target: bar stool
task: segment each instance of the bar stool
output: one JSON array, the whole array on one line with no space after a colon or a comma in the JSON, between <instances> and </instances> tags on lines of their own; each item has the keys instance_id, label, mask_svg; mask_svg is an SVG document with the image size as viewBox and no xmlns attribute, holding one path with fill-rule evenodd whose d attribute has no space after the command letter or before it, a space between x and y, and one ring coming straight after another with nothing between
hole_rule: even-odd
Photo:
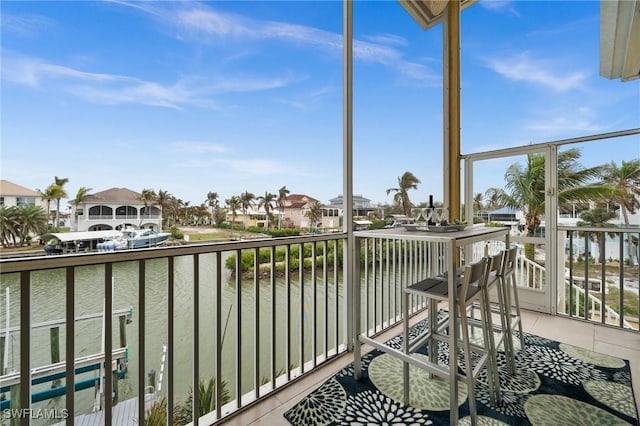
<instances>
[{"instance_id":1,"label":"bar stool","mask_svg":"<svg viewBox=\"0 0 640 426\"><path fill-rule=\"evenodd\" d=\"M506 254L506 251L502 251L490 257L489 258L486 291L487 293L486 298L488 305L485 307L489 312L497 314L500 320L500 325L494 324L493 326L495 345L496 350L503 344L508 367L510 373L515 373L515 359L511 334L510 323L507 319L511 312L510 305L507 303L508 299L504 289L504 282L503 280ZM491 305L489 293L495 286L498 300L497 305ZM473 311L477 308L477 304L473 304L471 317L474 318Z\"/></svg>"},{"instance_id":2,"label":"bar stool","mask_svg":"<svg viewBox=\"0 0 640 426\"><path fill-rule=\"evenodd\" d=\"M490 396L492 404L499 404L501 400L492 322L486 285L488 274L488 259L484 256L480 261L471 265L467 265L461 278L456 277L458 313L461 330L461 345L464 352L465 374L465 380L468 388L469 406L472 424L477 424L477 411L474 390L474 382L484 366L488 369L488 382L490 389ZM432 363L437 364L438 359L437 348L437 341L447 341L448 336L441 334L442 330L457 323L448 316L439 322L437 321L438 302L448 300L448 281L443 276L425 279L404 289L404 351L408 354L414 351L428 340L429 358ZM413 342L409 343L408 322L408 302L410 294L429 298L429 327L425 335L419 337ZM473 325L482 328L484 347L475 344L471 340L469 330L470 322L466 312L474 301L480 301L481 320ZM457 359L449 359L449 374L457 374ZM404 390L405 404L409 401L408 380L404 380ZM474 367L471 355L472 350L480 356Z\"/></svg>"},{"instance_id":3,"label":"bar stool","mask_svg":"<svg viewBox=\"0 0 640 426\"><path fill-rule=\"evenodd\" d=\"M505 303L506 311L504 315L508 332L509 343L513 354L515 354L513 342L513 332L516 326L518 327L521 351L524 356L526 354L524 337L521 314L517 290L517 284L515 276L515 269L517 253L517 246L504 251L504 260L501 274L503 295Z\"/></svg>"}]
</instances>

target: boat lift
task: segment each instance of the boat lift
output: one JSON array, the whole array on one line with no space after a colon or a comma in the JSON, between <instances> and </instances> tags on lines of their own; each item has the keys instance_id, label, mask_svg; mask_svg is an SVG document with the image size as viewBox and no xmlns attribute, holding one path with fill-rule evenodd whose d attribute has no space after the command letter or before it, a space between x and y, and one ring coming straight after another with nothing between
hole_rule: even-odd
<instances>
[{"instance_id":1,"label":"boat lift","mask_svg":"<svg viewBox=\"0 0 640 426\"><path fill-rule=\"evenodd\" d=\"M66 393L66 385L60 385L61 381L66 375L66 361L59 361L59 327L65 324L65 319L59 319L33 324L31 329L49 329L51 333L51 351L52 363L47 365L31 369L31 385L37 385L50 382L52 387L32 392L31 401L37 402L61 396ZM20 326L10 327L10 290L6 288L6 319L4 329L0 329L0 349L2 353L0 368L0 411L11 408L11 398L6 396L8 391L11 396L20 384L20 371L9 371L9 356L12 334L20 332ZM73 361L75 374L79 375L98 370L99 375L74 381L74 390L77 391L95 387L96 391L96 403L93 410L101 408L104 375L106 370L104 364L105 359L104 346L101 347L102 352L77 358ZM126 343L126 325L131 323L133 316L133 305L127 309L113 310L112 315L119 318L120 328L120 341L121 347L112 351L112 363L111 370L115 380L126 377L128 366L128 349ZM103 308L103 313L89 314L76 317L75 322L102 319L103 325L102 343L104 336L105 313ZM117 385L114 389L114 398L117 403Z\"/></svg>"}]
</instances>

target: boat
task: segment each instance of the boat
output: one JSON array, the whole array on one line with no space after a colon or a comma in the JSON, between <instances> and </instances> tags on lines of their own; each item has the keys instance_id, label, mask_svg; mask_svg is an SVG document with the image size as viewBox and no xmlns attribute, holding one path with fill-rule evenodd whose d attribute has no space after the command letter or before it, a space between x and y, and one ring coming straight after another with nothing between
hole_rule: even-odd
<instances>
[{"instance_id":1,"label":"boat","mask_svg":"<svg viewBox=\"0 0 640 426\"><path fill-rule=\"evenodd\" d=\"M97 251L111 251L133 249L152 247L162 244L172 235L168 232L156 232L151 229L141 229L127 228L122 230L120 235L108 239L103 242L97 244Z\"/></svg>"},{"instance_id":2,"label":"boat","mask_svg":"<svg viewBox=\"0 0 640 426\"><path fill-rule=\"evenodd\" d=\"M98 231L62 232L45 234L41 237L41 241L45 243L43 248L47 255L78 253L92 251L96 249L98 244L116 237L120 236L121 231L117 230L102 230Z\"/></svg>"}]
</instances>

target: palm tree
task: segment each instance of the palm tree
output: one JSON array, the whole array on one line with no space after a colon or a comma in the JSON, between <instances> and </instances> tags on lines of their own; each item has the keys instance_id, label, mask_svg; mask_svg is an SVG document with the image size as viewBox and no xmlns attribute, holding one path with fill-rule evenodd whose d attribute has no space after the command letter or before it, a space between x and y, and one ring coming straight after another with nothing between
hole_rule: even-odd
<instances>
[{"instance_id":1,"label":"palm tree","mask_svg":"<svg viewBox=\"0 0 640 426\"><path fill-rule=\"evenodd\" d=\"M578 222L578 226L603 227L608 227L607 222L616 217L616 213L614 211L610 211L603 206L599 206L594 209L582 212L580 215L582 222ZM599 258L600 264L605 264L605 250L606 236L604 232L598 232L589 234L591 240L595 240L597 242L599 250ZM588 253L584 256L588 258Z\"/></svg>"},{"instance_id":2,"label":"palm tree","mask_svg":"<svg viewBox=\"0 0 640 426\"><path fill-rule=\"evenodd\" d=\"M46 191L42 191L38 190L42 199L45 200L46 204L46 209L47 223L48 223L50 216L50 207L51 201L55 200L55 193L52 192L52 186L54 185L51 185L44 190Z\"/></svg>"},{"instance_id":3,"label":"palm tree","mask_svg":"<svg viewBox=\"0 0 640 426\"><path fill-rule=\"evenodd\" d=\"M157 200L157 195L154 190L146 188L142 190L141 194L138 198L138 200L142 201L144 205L144 209L147 216L148 217L150 216L149 205L153 205Z\"/></svg>"},{"instance_id":4,"label":"palm tree","mask_svg":"<svg viewBox=\"0 0 640 426\"><path fill-rule=\"evenodd\" d=\"M611 201L620 205L622 215L625 225L629 226L629 213L633 214L640 206L640 159L636 159L629 161L622 161L619 168L614 161L602 167L602 177L605 184L609 185L614 189L610 197ZM630 266L634 266L633 259L633 244L630 238L627 240Z\"/></svg>"},{"instance_id":5,"label":"palm tree","mask_svg":"<svg viewBox=\"0 0 640 426\"><path fill-rule=\"evenodd\" d=\"M473 202L473 207L474 211L479 211L483 210L483 202L482 204L483 194L481 193L477 193L474 195Z\"/></svg>"},{"instance_id":6,"label":"palm tree","mask_svg":"<svg viewBox=\"0 0 640 426\"><path fill-rule=\"evenodd\" d=\"M317 201L309 206L305 214L309 219L310 224L310 228L316 228L317 223L322 220L322 205Z\"/></svg>"},{"instance_id":7,"label":"palm tree","mask_svg":"<svg viewBox=\"0 0 640 426\"><path fill-rule=\"evenodd\" d=\"M278 193L277 204L280 211L280 215L278 217L278 229L282 228L281 227L281 218L284 213L284 209L286 200L289 193L291 192L285 187L287 186L283 186L279 189Z\"/></svg>"},{"instance_id":8,"label":"palm tree","mask_svg":"<svg viewBox=\"0 0 640 426\"><path fill-rule=\"evenodd\" d=\"M239 197L237 196L233 196L230 198L225 200L225 202L230 210L231 210L232 218L231 229L234 230L237 215L237 211L241 208L241 202Z\"/></svg>"},{"instance_id":9,"label":"palm tree","mask_svg":"<svg viewBox=\"0 0 640 426\"><path fill-rule=\"evenodd\" d=\"M67 198L68 196L67 192L63 188L63 187L56 184L52 184L47 188L47 192L56 200L56 210L55 227L58 228L59 226L60 202L61 198Z\"/></svg>"},{"instance_id":10,"label":"palm tree","mask_svg":"<svg viewBox=\"0 0 640 426\"><path fill-rule=\"evenodd\" d=\"M240 196L240 200L241 206L243 213L243 226L245 230L247 226L247 212L248 210L251 206L251 204L255 199L256 198L254 194L247 191L244 191Z\"/></svg>"},{"instance_id":11,"label":"palm tree","mask_svg":"<svg viewBox=\"0 0 640 426\"><path fill-rule=\"evenodd\" d=\"M206 205L203 203L198 206L193 206L191 209L191 216L195 218L196 226L198 226L201 224L205 224L206 222L205 218L209 218L210 217L209 212Z\"/></svg>"},{"instance_id":12,"label":"palm tree","mask_svg":"<svg viewBox=\"0 0 640 426\"><path fill-rule=\"evenodd\" d=\"M219 196L217 192L208 192L207 195L207 201L208 205L211 209L211 222L212 226L215 223L214 218L214 214L215 210L218 206L218 198Z\"/></svg>"},{"instance_id":13,"label":"palm tree","mask_svg":"<svg viewBox=\"0 0 640 426\"><path fill-rule=\"evenodd\" d=\"M188 225L189 223L190 208L189 207L190 201L184 201L180 200L180 210L182 214L181 215L181 220L180 220L183 225Z\"/></svg>"},{"instance_id":14,"label":"palm tree","mask_svg":"<svg viewBox=\"0 0 640 426\"><path fill-rule=\"evenodd\" d=\"M17 215L20 243L21 246L30 239L30 234L44 234L47 230L47 220L45 211L40 206L30 205L25 205L17 208Z\"/></svg>"},{"instance_id":15,"label":"palm tree","mask_svg":"<svg viewBox=\"0 0 640 426\"><path fill-rule=\"evenodd\" d=\"M490 188L485 191L484 197L488 200L488 201L486 205L485 204L486 209L491 210L498 208L500 204L499 199L499 191L494 188Z\"/></svg>"},{"instance_id":16,"label":"palm tree","mask_svg":"<svg viewBox=\"0 0 640 426\"><path fill-rule=\"evenodd\" d=\"M169 192L164 190L160 189L157 194L156 201L158 204L160 209L161 223L165 224L164 223L164 212L166 208L171 206L175 199Z\"/></svg>"},{"instance_id":17,"label":"palm tree","mask_svg":"<svg viewBox=\"0 0 640 426\"><path fill-rule=\"evenodd\" d=\"M545 211L546 192L545 181L545 154L532 153L527 155L525 166L515 163L510 166L505 173L505 189L491 188L487 191L496 197L498 206L509 207L523 211L525 215L525 225L524 232L525 236L532 236L540 224ZM575 148L558 153L557 173L558 179L557 197L559 206L568 205L572 202L585 202L602 199L609 191L605 186L593 181L600 174L600 167L584 168L578 161L581 152ZM532 243L525 243L525 255L529 260L534 260L535 248Z\"/></svg>"},{"instance_id":18,"label":"palm tree","mask_svg":"<svg viewBox=\"0 0 640 426\"><path fill-rule=\"evenodd\" d=\"M273 210L276 199L276 195L266 191L264 195L257 197L258 202L258 210L260 207L264 207L266 216L266 229L269 230L269 221L271 213L271 210Z\"/></svg>"},{"instance_id":19,"label":"palm tree","mask_svg":"<svg viewBox=\"0 0 640 426\"><path fill-rule=\"evenodd\" d=\"M74 207L74 222L76 227L76 231L78 228L78 211L77 211L79 206L84 200L84 199L88 193L88 192L92 190L92 188L82 187L80 188L79 188L73 201L72 200L72 204Z\"/></svg>"},{"instance_id":20,"label":"palm tree","mask_svg":"<svg viewBox=\"0 0 640 426\"><path fill-rule=\"evenodd\" d=\"M59 228L59 223L60 201L63 198L67 198L68 196L67 192L64 189L64 185L69 182L69 178L60 178L54 175L54 185L60 188L60 190L56 192L55 198L57 203L56 218L56 227Z\"/></svg>"},{"instance_id":21,"label":"palm tree","mask_svg":"<svg viewBox=\"0 0 640 426\"><path fill-rule=\"evenodd\" d=\"M0 241L4 247L10 246L10 239L15 247L16 243L19 231L19 224L17 208L15 206L9 207L0 204Z\"/></svg>"},{"instance_id":22,"label":"palm tree","mask_svg":"<svg viewBox=\"0 0 640 426\"><path fill-rule=\"evenodd\" d=\"M388 196L391 192L395 192L393 200L395 206L401 210L407 217L411 217L411 210L412 204L409 198L408 191L411 189L417 189L420 180L407 170L402 176L398 177L398 187L394 188L390 188L385 191Z\"/></svg>"}]
</instances>

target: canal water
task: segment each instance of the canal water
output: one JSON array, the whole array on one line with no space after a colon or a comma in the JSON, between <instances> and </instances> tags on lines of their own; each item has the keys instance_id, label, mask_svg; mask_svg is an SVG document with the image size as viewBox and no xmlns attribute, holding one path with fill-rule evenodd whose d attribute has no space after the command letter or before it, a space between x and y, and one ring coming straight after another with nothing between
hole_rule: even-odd
<instances>
[{"instance_id":1,"label":"canal water","mask_svg":"<svg viewBox=\"0 0 640 426\"><path fill-rule=\"evenodd\" d=\"M217 267L214 254L199 255L199 300L194 300L193 256L175 257L174 309L175 349L174 372L176 402L185 402L192 383L194 330L193 323L194 304L198 302L200 323L199 342L200 378L207 380L215 376L216 284ZM144 327L145 345L145 373L152 369L159 373L161 366L162 345L168 341L168 263L166 259L147 260L145 270L145 323L140 324L138 300L138 262L113 264L113 310L132 309L132 322L126 326L128 357L128 376L118 383L119 399L123 400L136 397L139 353L137 345L139 327ZM271 327L273 318L276 324L276 370L282 372L286 366L286 320L287 286L283 278L276 281L275 310L272 305L271 286L267 279L262 279L259 291L259 377L266 381L270 376ZM66 278L64 269L33 272L31 276L32 296L32 324L64 319ZM224 259L230 254L223 254L221 328L224 332L222 351L222 379L226 381L231 395L235 396L237 307L235 279L224 266ZM255 315L255 289L254 280L241 280L242 392L248 392L253 388L256 320ZM76 317L103 312L105 279L104 264L75 268L75 303ZM75 358L100 353L103 322L101 318L76 322ZM300 317L300 286L297 270L290 281L290 367L299 365ZM10 289L10 326L19 326L19 305L20 291L18 274L2 275L0 299L0 331L6 326L5 290ZM328 339L330 350L334 347L336 329L342 342L342 318L336 328L334 313L337 293L338 313L343 314L341 277L336 285L330 270L328 281ZM32 368L51 363L50 329L44 328L32 331ZM316 305L317 354L324 352L325 285L320 276L317 280ZM305 284L303 303L305 359L310 360L313 299L310 285ZM93 407L94 389L87 389L75 393L75 415L90 412ZM8 369L20 371L19 333L12 333L8 341ZM33 408L65 408L65 396L33 404ZM119 347L120 338L118 317L114 317L112 331L113 348ZM60 329L60 359L65 360L65 330L63 325ZM166 394L167 374L166 367L161 394ZM34 386L33 390L47 388L48 384ZM311 283L311 276L307 275L302 281ZM96 376L95 372L75 379ZM47 424L38 420L32 424Z\"/></svg>"}]
</instances>

